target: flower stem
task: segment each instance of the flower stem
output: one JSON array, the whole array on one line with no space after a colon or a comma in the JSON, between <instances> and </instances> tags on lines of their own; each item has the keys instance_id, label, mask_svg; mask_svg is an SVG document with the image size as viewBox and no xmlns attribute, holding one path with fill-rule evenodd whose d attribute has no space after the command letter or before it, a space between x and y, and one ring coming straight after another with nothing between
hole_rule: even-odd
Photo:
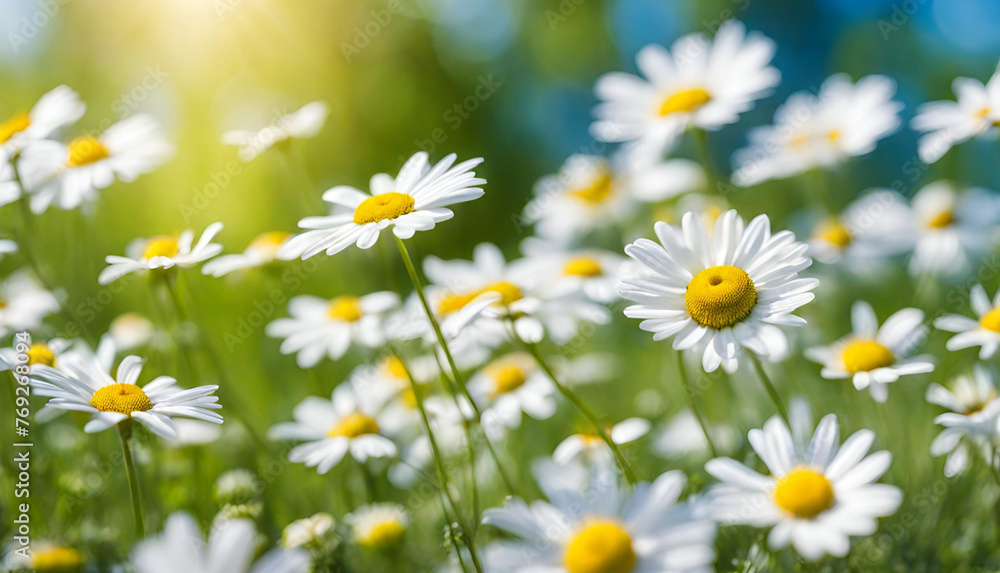
<instances>
[{"instance_id":1,"label":"flower stem","mask_svg":"<svg viewBox=\"0 0 1000 573\"><path fill-rule=\"evenodd\" d=\"M706 189L709 194L717 192L717 186L715 172L710 155L707 137L707 132L703 129L697 128L693 130L700 160L703 168L706 181Z\"/></svg>"},{"instance_id":2,"label":"flower stem","mask_svg":"<svg viewBox=\"0 0 1000 573\"><path fill-rule=\"evenodd\" d=\"M688 375L683 360L683 351L678 350L676 355L677 359L679 376L685 395L686 400L689 408L692 412L701 428L707 442L710 454L713 458L718 457L718 453L710 434L708 426L703 416L696 406Z\"/></svg>"},{"instance_id":3,"label":"flower stem","mask_svg":"<svg viewBox=\"0 0 1000 573\"><path fill-rule=\"evenodd\" d=\"M131 420L126 420L116 425L118 431L122 447L124 464L129 488L132 510L134 521L136 539L141 539L145 537L145 529L141 497L137 475L131 450L129 443L132 433Z\"/></svg>"},{"instance_id":4,"label":"flower stem","mask_svg":"<svg viewBox=\"0 0 1000 573\"><path fill-rule=\"evenodd\" d=\"M780 397L764 369L762 364L756 354L752 352L748 352L758 377L761 381L775 406L779 414L788 426L789 418L785 407Z\"/></svg>"}]
</instances>

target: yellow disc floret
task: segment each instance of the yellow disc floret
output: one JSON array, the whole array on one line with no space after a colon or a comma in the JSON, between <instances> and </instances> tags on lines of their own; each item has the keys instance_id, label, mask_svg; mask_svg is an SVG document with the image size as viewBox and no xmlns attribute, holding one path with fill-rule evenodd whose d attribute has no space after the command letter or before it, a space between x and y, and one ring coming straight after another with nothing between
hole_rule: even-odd
<instances>
[{"instance_id":1,"label":"yellow disc floret","mask_svg":"<svg viewBox=\"0 0 1000 573\"><path fill-rule=\"evenodd\" d=\"M22 112L15 115L6 121L0 124L0 144L5 143L11 139L15 135L27 129L31 124L31 120L28 114Z\"/></svg>"},{"instance_id":2,"label":"yellow disc floret","mask_svg":"<svg viewBox=\"0 0 1000 573\"><path fill-rule=\"evenodd\" d=\"M460 294L449 295L442 298L438 304L438 312L441 314L447 314L459 310L476 298L481 295L488 292L495 292L501 295L500 304L504 306L508 306L514 302L522 298L522 294L518 286L508 281L501 281L489 285L483 288Z\"/></svg>"},{"instance_id":3,"label":"yellow disc floret","mask_svg":"<svg viewBox=\"0 0 1000 573\"><path fill-rule=\"evenodd\" d=\"M563 268L564 274L571 276L590 277L601 276L603 272L600 262L592 257L582 256L572 258L566 262Z\"/></svg>"},{"instance_id":4,"label":"yellow disc floret","mask_svg":"<svg viewBox=\"0 0 1000 573\"><path fill-rule=\"evenodd\" d=\"M256 250L261 250L270 251L277 250L290 236L288 232L274 231L263 233L255 237L251 242L249 247Z\"/></svg>"},{"instance_id":5,"label":"yellow disc floret","mask_svg":"<svg viewBox=\"0 0 1000 573\"><path fill-rule=\"evenodd\" d=\"M605 519L588 521L583 528L572 537L565 547L564 566L568 573L629 573L635 568L637 557L630 535L618 521Z\"/></svg>"},{"instance_id":6,"label":"yellow disc floret","mask_svg":"<svg viewBox=\"0 0 1000 573\"><path fill-rule=\"evenodd\" d=\"M956 218L953 211L949 208L938 213L926 221L926 227L933 229L941 229L949 227L955 222Z\"/></svg>"},{"instance_id":7,"label":"yellow disc floret","mask_svg":"<svg viewBox=\"0 0 1000 573\"><path fill-rule=\"evenodd\" d=\"M613 178L610 172L606 168L602 168L592 179L588 184L568 191L570 195L592 206L600 205L610 197L613 191Z\"/></svg>"},{"instance_id":8,"label":"yellow disc floret","mask_svg":"<svg viewBox=\"0 0 1000 573\"><path fill-rule=\"evenodd\" d=\"M984 315L980 320L980 325L984 328L1000 334L1000 307L992 309Z\"/></svg>"},{"instance_id":9,"label":"yellow disc floret","mask_svg":"<svg viewBox=\"0 0 1000 573\"><path fill-rule=\"evenodd\" d=\"M347 322L354 322L362 318L363 314L358 297L350 296L340 296L331 300L327 313L329 318Z\"/></svg>"},{"instance_id":10,"label":"yellow disc floret","mask_svg":"<svg viewBox=\"0 0 1000 573\"><path fill-rule=\"evenodd\" d=\"M134 384L117 383L104 386L96 391L90 401L91 405L101 412L116 412L121 414L130 415L134 412L141 412L150 410L153 406L150 400L143 390Z\"/></svg>"},{"instance_id":11,"label":"yellow disc floret","mask_svg":"<svg viewBox=\"0 0 1000 573\"><path fill-rule=\"evenodd\" d=\"M77 573L82 570L84 563L84 557L80 552L71 548L56 547L33 552L31 563L33 571L40 573Z\"/></svg>"},{"instance_id":12,"label":"yellow disc floret","mask_svg":"<svg viewBox=\"0 0 1000 573\"><path fill-rule=\"evenodd\" d=\"M68 146L69 154L67 165L71 167L78 167L94 163L110 156L110 151L101 141L92 136L82 136L73 140Z\"/></svg>"},{"instance_id":13,"label":"yellow disc floret","mask_svg":"<svg viewBox=\"0 0 1000 573\"><path fill-rule=\"evenodd\" d=\"M859 340L851 343L843 350L842 357L845 369L852 374L862 371L866 372L892 365L896 361L893 352L878 342L867 340Z\"/></svg>"},{"instance_id":14,"label":"yellow disc floret","mask_svg":"<svg viewBox=\"0 0 1000 573\"><path fill-rule=\"evenodd\" d=\"M356 207L353 218L353 222L360 225L394 219L414 211L415 199L409 194L389 192L369 197Z\"/></svg>"},{"instance_id":15,"label":"yellow disc floret","mask_svg":"<svg viewBox=\"0 0 1000 573\"><path fill-rule=\"evenodd\" d=\"M494 388L491 394L491 399L500 395L511 392L521 387L526 381L527 377L524 369L519 366L511 364L504 364L500 365L492 365L486 368L486 374L492 378L494 382Z\"/></svg>"},{"instance_id":16,"label":"yellow disc floret","mask_svg":"<svg viewBox=\"0 0 1000 573\"><path fill-rule=\"evenodd\" d=\"M696 87L696 88L687 89L676 92L665 99L658 110L661 117L677 113L689 113L694 111L706 104L712 99L710 94L703 88Z\"/></svg>"},{"instance_id":17,"label":"yellow disc floret","mask_svg":"<svg viewBox=\"0 0 1000 573\"><path fill-rule=\"evenodd\" d=\"M405 525L396 520L388 520L372 524L363 535L358 537L358 542L361 546L371 550L380 551L384 551L393 547L401 540L406 529Z\"/></svg>"},{"instance_id":18,"label":"yellow disc floret","mask_svg":"<svg viewBox=\"0 0 1000 573\"><path fill-rule=\"evenodd\" d=\"M42 364L51 367L55 367L55 355L49 346L43 343L35 343L28 349L28 365Z\"/></svg>"},{"instance_id":19,"label":"yellow disc floret","mask_svg":"<svg viewBox=\"0 0 1000 573\"><path fill-rule=\"evenodd\" d=\"M179 246L177 240L172 237L167 237L155 237L148 240L142 254L143 260L147 261L154 257L161 256L170 258L176 256L179 252Z\"/></svg>"},{"instance_id":20,"label":"yellow disc floret","mask_svg":"<svg viewBox=\"0 0 1000 573\"><path fill-rule=\"evenodd\" d=\"M843 224L836 220L832 220L820 225L815 232L815 236L823 241L840 249L846 248L852 241L852 236L849 230Z\"/></svg>"},{"instance_id":21,"label":"yellow disc floret","mask_svg":"<svg viewBox=\"0 0 1000 573\"><path fill-rule=\"evenodd\" d=\"M835 504L834 492L832 484L826 476L812 469L801 467L797 467L786 474L778 483L773 494L776 505L793 516L803 519L810 519L831 508Z\"/></svg>"},{"instance_id":22,"label":"yellow disc floret","mask_svg":"<svg viewBox=\"0 0 1000 573\"><path fill-rule=\"evenodd\" d=\"M376 420L360 412L354 412L345 416L329 430L328 437L346 437L352 439L363 435L372 434L376 434L380 431Z\"/></svg>"},{"instance_id":23,"label":"yellow disc floret","mask_svg":"<svg viewBox=\"0 0 1000 573\"><path fill-rule=\"evenodd\" d=\"M688 313L694 321L700 325L716 329L731 327L749 316L757 302L757 294L753 281L745 271L734 266L724 265L709 268L697 273L687 286L685 296L685 306Z\"/></svg>"}]
</instances>

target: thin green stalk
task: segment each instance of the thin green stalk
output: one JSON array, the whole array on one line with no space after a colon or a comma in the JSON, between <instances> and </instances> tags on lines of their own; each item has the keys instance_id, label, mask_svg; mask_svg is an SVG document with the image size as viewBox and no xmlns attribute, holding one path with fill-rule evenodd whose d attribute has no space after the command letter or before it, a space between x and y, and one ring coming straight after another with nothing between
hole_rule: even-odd
<instances>
[{"instance_id":1,"label":"thin green stalk","mask_svg":"<svg viewBox=\"0 0 1000 573\"><path fill-rule=\"evenodd\" d=\"M693 130L698 150L699 158L703 168L706 180L706 188L710 194L717 192L717 182L714 169L709 151L707 132L703 129L697 128Z\"/></svg>"},{"instance_id":2,"label":"thin green stalk","mask_svg":"<svg viewBox=\"0 0 1000 573\"><path fill-rule=\"evenodd\" d=\"M129 488L132 510L134 521L136 539L141 539L145 537L145 528L141 497L138 479L129 442L132 434L131 420L126 420L116 425L118 431L122 447L124 464Z\"/></svg>"},{"instance_id":3,"label":"thin green stalk","mask_svg":"<svg viewBox=\"0 0 1000 573\"><path fill-rule=\"evenodd\" d=\"M685 395L686 400L689 408L695 417L706 439L710 453L713 458L718 457L718 453L710 434L708 426L703 416L696 405L686 368L683 359L683 351L678 350L676 354L677 358L679 376Z\"/></svg>"},{"instance_id":4,"label":"thin green stalk","mask_svg":"<svg viewBox=\"0 0 1000 573\"><path fill-rule=\"evenodd\" d=\"M767 374L766 373L760 360L754 352L748 352L750 358L758 377L761 381L775 406L779 414L788 426L789 420L787 411L780 397Z\"/></svg>"}]
</instances>

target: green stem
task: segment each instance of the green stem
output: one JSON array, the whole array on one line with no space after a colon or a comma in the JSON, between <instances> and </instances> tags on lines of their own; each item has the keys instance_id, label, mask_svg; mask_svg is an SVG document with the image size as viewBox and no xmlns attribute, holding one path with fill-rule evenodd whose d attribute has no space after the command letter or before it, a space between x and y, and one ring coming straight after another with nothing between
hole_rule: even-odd
<instances>
[{"instance_id":1,"label":"green stem","mask_svg":"<svg viewBox=\"0 0 1000 573\"><path fill-rule=\"evenodd\" d=\"M145 529L141 497L138 479L129 442L132 433L131 420L126 420L116 425L119 435L122 447L123 457L130 495L135 529L135 535L137 540L142 540L145 536Z\"/></svg>"},{"instance_id":2,"label":"green stem","mask_svg":"<svg viewBox=\"0 0 1000 573\"><path fill-rule=\"evenodd\" d=\"M709 194L717 193L717 185L715 173L710 155L707 137L707 132L703 129L697 128L693 130L700 160L703 168L706 180L706 188Z\"/></svg>"},{"instance_id":3,"label":"green stem","mask_svg":"<svg viewBox=\"0 0 1000 573\"><path fill-rule=\"evenodd\" d=\"M708 426L703 416L696 406L688 375L683 360L683 351L678 350L676 354L677 358L679 376L685 395L686 400L689 408L695 417L706 439L710 453L713 458L718 457L718 453L710 434Z\"/></svg>"},{"instance_id":4,"label":"green stem","mask_svg":"<svg viewBox=\"0 0 1000 573\"><path fill-rule=\"evenodd\" d=\"M756 354L751 351L748 353L753 364L758 377L761 381L775 406L779 414L783 419L788 426L789 424L789 418L785 407L780 397L764 369L762 364Z\"/></svg>"}]
</instances>

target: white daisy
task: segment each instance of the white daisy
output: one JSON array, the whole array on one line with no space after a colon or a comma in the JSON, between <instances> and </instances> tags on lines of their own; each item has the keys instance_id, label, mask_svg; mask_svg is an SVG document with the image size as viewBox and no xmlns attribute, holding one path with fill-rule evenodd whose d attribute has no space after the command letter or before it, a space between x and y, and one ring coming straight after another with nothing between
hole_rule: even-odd
<instances>
[{"instance_id":1,"label":"white daisy","mask_svg":"<svg viewBox=\"0 0 1000 573\"><path fill-rule=\"evenodd\" d=\"M439 450L446 457L468 452L465 424L474 418L474 413L466 400L460 396L457 404L455 399L438 396L429 396L424 398L424 407ZM401 489L411 489L421 478L426 476L426 470L433 467L434 451L426 434L420 425L419 433L415 434L410 442L403 450L398 461L389 468L388 477L395 486ZM491 443L495 444L505 436L505 428L497 421L485 420L482 427ZM412 412L416 407L413 394L409 393L402 396L404 404L410 412L403 412L403 408L388 409L385 413L386 418L405 416L412 417ZM493 461L480 457L475 463L487 462L492 465ZM482 475L488 475L495 470L487 467Z\"/></svg>"},{"instance_id":2,"label":"white daisy","mask_svg":"<svg viewBox=\"0 0 1000 573\"><path fill-rule=\"evenodd\" d=\"M392 503L382 503L364 506L356 509L344 517L344 522L351 526L354 541L366 549L376 551L386 551L399 545L410 524L410 517L402 506Z\"/></svg>"},{"instance_id":3,"label":"white daisy","mask_svg":"<svg viewBox=\"0 0 1000 573\"><path fill-rule=\"evenodd\" d=\"M214 526L206 543L194 519L186 513L176 512L168 517L162 533L140 542L132 551L131 562L137 573L307 573L311 567L309 553L301 549L273 549L254 561L258 544L258 536L253 522L247 519L226 520Z\"/></svg>"},{"instance_id":4,"label":"white daisy","mask_svg":"<svg viewBox=\"0 0 1000 573\"><path fill-rule=\"evenodd\" d=\"M315 101L305 105L292 113L282 115L273 123L261 129L255 131L247 130L232 130L224 132L221 137L221 142L226 145L241 146L238 154L240 159L245 162L249 162L275 145L291 139L311 138L316 136L324 124L329 114L329 107L324 101Z\"/></svg>"},{"instance_id":5,"label":"white daisy","mask_svg":"<svg viewBox=\"0 0 1000 573\"><path fill-rule=\"evenodd\" d=\"M447 206L476 199L485 193L477 186L487 183L470 170L482 162L480 157L453 166L457 155L450 154L433 166L429 165L427 153L419 152L411 157L401 169L396 178L384 173L374 175L370 182L370 195L350 186L337 186L325 192L322 199L334 205L337 214L324 217L307 217L299 222L300 227L309 230L290 239L279 251L279 256L294 258L300 256L305 259L324 251L333 256L355 242L359 248L366 249L374 245L383 229L391 226L395 235L402 239L409 239L417 231L431 230L437 223L453 218L453 213Z\"/></svg>"},{"instance_id":6,"label":"white daisy","mask_svg":"<svg viewBox=\"0 0 1000 573\"><path fill-rule=\"evenodd\" d=\"M99 361L81 358L73 360L67 358L60 361L60 371L40 364L32 374L35 394L50 397L47 407L90 413L92 417L83 430L89 433L99 432L130 419L140 422L154 433L169 440L177 437L177 429L171 418L177 416L189 417L219 424L223 422L222 416L210 410L219 409L218 397L211 395L219 386L208 385L186 390L181 389L174 378L161 375L140 388L136 383L142 370L143 360L136 356L128 356L120 363L114 380Z\"/></svg>"},{"instance_id":7,"label":"white daisy","mask_svg":"<svg viewBox=\"0 0 1000 573\"><path fill-rule=\"evenodd\" d=\"M0 239L0 260L2 260L5 255L15 253L18 251L17 243L11 240L6 240Z\"/></svg>"},{"instance_id":8,"label":"white daisy","mask_svg":"<svg viewBox=\"0 0 1000 573\"><path fill-rule=\"evenodd\" d=\"M724 522L763 527L774 526L767 538L771 550L779 550L790 545L804 558L815 561L827 554L843 558L850 549L849 535L872 535L877 529L876 518L890 515L896 511L902 500L902 491L894 486L874 483L889 469L892 457L886 450L867 455L876 436L869 430L859 430L839 446L839 429L836 416L831 413L821 420L807 448L797 448L787 427L779 417L773 417L760 429L751 430L748 435L751 446L767 467L769 475L763 475L735 460L723 457L710 460L705 467L706 471L724 483L714 487L710 496L714 516Z\"/></svg>"},{"instance_id":9,"label":"white daisy","mask_svg":"<svg viewBox=\"0 0 1000 573\"><path fill-rule=\"evenodd\" d=\"M469 370L482 364L490 358L494 349L503 344L508 338L506 331L501 330L502 324L495 321L491 323L476 323L474 328L463 328L460 323L442 325L442 330L457 367L461 370ZM406 300L400 309L387 315L385 322L386 335L390 340L404 342L419 340L437 353L441 363L447 368L447 357L441 349L434 331L422 303L414 291ZM434 301L440 298L434 287L430 287L427 291L433 309L439 306ZM449 320L448 316L438 316L439 323ZM487 298L482 301L486 305L494 303L492 298Z\"/></svg>"},{"instance_id":10,"label":"white daisy","mask_svg":"<svg viewBox=\"0 0 1000 573\"><path fill-rule=\"evenodd\" d=\"M829 346L808 348L804 353L807 358L823 365L821 375L827 379L851 379L857 391L869 388L873 398L878 402L885 402L888 396L888 384L895 382L902 376L931 372L935 369L932 357L925 355L906 358L925 338L929 329L923 323L925 315L923 311L913 308L905 308L893 314L880 327L874 311L870 305L863 301L856 301L851 310L852 333Z\"/></svg>"},{"instance_id":11,"label":"white daisy","mask_svg":"<svg viewBox=\"0 0 1000 573\"><path fill-rule=\"evenodd\" d=\"M843 268L857 275L869 274L878 270L878 266L884 258L902 253L912 249L915 239L912 229L909 207L899 195L890 189L876 189L865 194L845 208L840 215L820 222L815 226L809 241L809 254L816 260L826 264L834 264L843 260Z\"/></svg>"},{"instance_id":12,"label":"white daisy","mask_svg":"<svg viewBox=\"0 0 1000 573\"><path fill-rule=\"evenodd\" d=\"M0 348L0 371L10 370L15 368L19 362L27 365L31 373L39 364L51 367L57 367L57 358L70 350L74 341L56 338L45 342L39 341L31 343L26 353L26 362L18 358L18 351L15 347L5 348Z\"/></svg>"},{"instance_id":13,"label":"white daisy","mask_svg":"<svg viewBox=\"0 0 1000 573\"><path fill-rule=\"evenodd\" d=\"M534 224L538 234L546 238L561 242L577 239L596 229L618 226L629 221L640 209L642 204L659 201L704 187L704 172L700 166L688 160L678 159L631 166L622 156L611 162L601 157L588 155L573 155L565 161L558 174L543 177L535 185L533 198L524 209L523 216L526 222Z\"/></svg>"},{"instance_id":14,"label":"white daisy","mask_svg":"<svg viewBox=\"0 0 1000 573\"><path fill-rule=\"evenodd\" d=\"M5 121L0 122L0 156L12 157L31 143L48 138L60 129L79 120L85 112L86 107L77 93L65 85L61 85L43 95L29 112L17 113Z\"/></svg>"},{"instance_id":15,"label":"white daisy","mask_svg":"<svg viewBox=\"0 0 1000 573\"><path fill-rule=\"evenodd\" d=\"M740 114L751 109L755 101L769 94L780 81L780 72L769 64L776 50L776 43L756 32L748 34L742 22L730 20L720 25L713 42L700 33L686 35L675 41L669 51L658 45L647 46L638 53L636 61L643 78L619 72L606 73L595 84L596 97L604 101L594 110L598 120L591 127L591 132L600 141L631 142L636 155L643 158L658 158L673 144L681 133L692 127L714 130L737 121Z\"/></svg>"},{"instance_id":16,"label":"white daisy","mask_svg":"<svg viewBox=\"0 0 1000 573\"><path fill-rule=\"evenodd\" d=\"M219 244L210 242L222 229L224 225L220 222L209 224L197 243L192 246L195 231L186 230L178 236L161 236L135 239L126 246L126 256L107 256L105 260L109 266L102 270L98 278L99 285L107 285L126 275L141 271L167 270L174 267L183 268L192 267L219 254L223 247Z\"/></svg>"},{"instance_id":17,"label":"white daisy","mask_svg":"<svg viewBox=\"0 0 1000 573\"><path fill-rule=\"evenodd\" d=\"M159 123L151 115L139 114L113 124L101 136L85 135L78 137L67 145L52 141L39 142L24 150L19 165L25 165L25 184L31 196L32 212L41 213L54 203L63 209L72 209L96 199L96 191L107 188L116 180L129 183L167 162L173 156L174 148L164 137ZM52 176L44 175L54 172Z\"/></svg>"},{"instance_id":18,"label":"white daisy","mask_svg":"<svg viewBox=\"0 0 1000 573\"><path fill-rule=\"evenodd\" d=\"M708 457L710 452L705 435L696 418L690 410L686 409L673 416L670 420L655 436L652 447L653 452L662 457L669 460L675 460L692 455ZM737 446L738 436L732 427L727 425L709 425L709 431L717 448L721 451L733 450Z\"/></svg>"},{"instance_id":19,"label":"white daisy","mask_svg":"<svg viewBox=\"0 0 1000 573\"><path fill-rule=\"evenodd\" d=\"M937 329L958 333L946 343L946 348L951 351L955 351L975 346L980 346L979 359L988 360L992 358L1000 347L1000 288L991 302L985 290L980 284L971 287L970 300L971 307L977 318L973 319L960 314L947 314L936 319L934 324Z\"/></svg>"},{"instance_id":20,"label":"white daisy","mask_svg":"<svg viewBox=\"0 0 1000 573\"><path fill-rule=\"evenodd\" d=\"M748 186L768 180L790 177L817 167L832 167L852 157L864 155L874 150L877 142L895 132L900 125L899 113L904 105L892 99L896 90L896 83L886 76L874 75L863 77L855 85L845 74L837 74L824 81L817 95L805 91L793 94L775 113L774 125L754 128L747 134L751 144L734 155L735 170L732 178L735 185Z\"/></svg>"},{"instance_id":21,"label":"white daisy","mask_svg":"<svg viewBox=\"0 0 1000 573\"><path fill-rule=\"evenodd\" d=\"M536 419L543 420L552 416L556 411L555 388L553 383L537 365L530 355L519 353L510 353L491 362L470 378L468 382L469 392L482 410L482 423L484 427L496 424L513 429L520 426L523 412Z\"/></svg>"},{"instance_id":22,"label":"white daisy","mask_svg":"<svg viewBox=\"0 0 1000 573\"><path fill-rule=\"evenodd\" d=\"M616 253L599 249L570 249L563 245L530 236L522 242L521 249L525 256L525 264L540 276L543 287L555 296L580 292L595 303L608 304L618 299L617 287L619 266L628 259Z\"/></svg>"},{"instance_id":23,"label":"white daisy","mask_svg":"<svg viewBox=\"0 0 1000 573\"><path fill-rule=\"evenodd\" d=\"M923 186L913 197L911 204L918 237L915 249L909 265L911 275L932 274L956 275L968 271L972 264L972 259L986 252L996 238L996 225L1000 220L1000 198L992 191L979 187L958 192L949 182L940 181Z\"/></svg>"},{"instance_id":24,"label":"white daisy","mask_svg":"<svg viewBox=\"0 0 1000 573\"><path fill-rule=\"evenodd\" d=\"M284 528L282 534L282 546L287 549L306 546L321 546L326 540L328 533L332 532L336 522L333 516L328 513L320 512L310 517L293 521Z\"/></svg>"},{"instance_id":25,"label":"white daisy","mask_svg":"<svg viewBox=\"0 0 1000 573\"><path fill-rule=\"evenodd\" d=\"M289 233L274 231L261 234L254 238L242 253L220 256L205 264L202 269L203 274L220 277L238 270L253 268L270 264L279 259L278 254L279 250L291 236Z\"/></svg>"},{"instance_id":26,"label":"white daisy","mask_svg":"<svg viewBox=\"0 0 1000 573\"><path fill-rule=\"evenodd\" d=\"M150 320L139 313L129 312L118 316L110 323L108 332L114 341L115 345L119 350L126 351L143 346L151 341L156 333L156 328Z\"/></svg>"},{"instance_id":27,"label":"white daisy","mask_svg":"<svg viewBox=\"0 0 1000 573\"><path fill-rule=\"evenodd\" d=\"M54 544L48 541L32 540L29 556L17 552L21 547L12 542L5 551L1 562L4 571L27 573L71 573L82 571L87 562L87 560L82 552L70 546Z\"/></svg>"},{"instance_id":28,"label":"white daisy","mask_svg":"<svg viewBox=\"0 0 1000 573\"><path fill-rule=\"evenodd\" d=\"M1000 118L1000 66L986 85L975 79L963 77L956 78L951 85L957 101L935 101L923 104L917 110L917 114L910 123L914 130L926 133L918 141L918 153L921 160L928 164L935 162L945 155L950 148L973 138L986 137L995 138L997 133L996 125Z\"/></svg>"},{"instance_id":29,"label":"white daisy","mask_svg":"<svg viewBox=\"0 0 1000 573\"><path fill-rule=\"evenodd\" d=\"M289 300L289 318L281 318L270 323L266 328L267 335L274 338L284 338L279 350L284 354L297 353L296 363L302 368L312 368L325 356L338 361L353 343L370 348L380 347L386 339L382 324L384 314L400 304L397 293L382 291L359 297L347 295L339 296L329 300L313 296L299 296Z\"/></svg>"},{"instance_id":30,"label":"white daisy","mask_svg":"<svg viewBox=\"0 0 1000 573\"><path fill-rule=\"evenodd\" d=\"M282 423L271 428L268 435L273 440L293 440L306 442L293 448L288 455L290 461L316 467L318 474L324 474L340 463L348 452L358 463L364 463L370 458L394 457L398 451L394 442L381 433L386 420L380 412L382 404L356 389L350 382L344 382L334 389L330 400L309 396L298 404L293 412L294 422Z\"/></svg>"},{"instance_id":31,"label":"white daisy","mask_svg":"<svg viewBox=\"0 0 1000 573\"><path fill-rule=\"evenodd\" d=\"M40 327L44 317L59 310L60 306L58 300L50 293L42 288L32 276L26 271L19 271L0 282L0 337L5 336L12 331L32 331Z\"/></svg>"},{"instance_id":32,"label":"white daisy","mask_svg":"<svg viewBox=\"0 0 1000 573\"><path fill-rule=\"evenodd\" d=\"M944 468L945 476L951 477L964 471L968 466L970 454L969 444L962 441L964 437L988 459L991 453L993 441L998 435L998 421L1000 417L1000 403L992 371L978 364L973 367L972 376L960 375L950 385L950 389L937 384L927 387L926 398L928 402L947 408L951 411L940 415L933 421L945 427L931 443L930 452L934 457L948 454Z\"/></svg>"},{"instance_id":33,"label":"white daisy","mask_svg":"<svg viewBox=\"0 0 1000 573\"><path fill-rule=\"evenodd\" d=\"M625 248L625 253L643 265L640 273L624 273L620 295L637 303L625 309L625 316L643 319L640 328L654 333L654 341L674 336L673 347L678 350L693 348L702 352L702 367L710 373L721 365L727 372L735 372L742 347L775 361L787 352L787 339L775 325L801 326L806 321L790 313L815 298L810 291L819 284L815 278L798 278L798 273L811 264L811 259L804 254L808 246L796 242L792 232L784 231L772 235L767 215L756 216L746 227L734 209L719 217L711 234L696 214L686 213L679 228L659 221L654 228L660 243L641 238Z\"/></svg>"},{"instance_id":34,"label":"white daisy","mask_svg":"<svg viewBox=\"0 0 1000 573\"><path fill-rule=\"evenodd\" d=\"M614 462L611 450L600 436L591 434L574 434L558 444L553 453L552 457L555 462L564 465L576 462L583 462L589 465L595 465L608 466ZM617 445L622 445L636 441L647 434L650 428L650 424L648 420L641 418L629 418L614 425L610 428L610 438Z\"/></svg>"},{"instance_id":35,"label":"white daisy","mask_svg":"<svg viewBox=\"0 0 1000 573\"><path fill-rule=\"evenodd\" d=\"M611 572L620 573L694 573L711 571L715 555L713 546L716 532L716 525L703 516L701 508L690 501L677 503L687 480L680 471L667 472L651 483L638 483L631 495L615 481L609 472L596 472L588 488L576 488L565 478L566 466L550 466L538 472L539 487L549 501L536 500L529 504L517 497L509 499L502 509L489 509L484 513L483 522L513 535L513 539L496 542L483 550L487 572L528 571L543 571L549 573Z\"/></svg>"},{"instance_id":36,"label":"white daisy","mask_svg":"<svg viewBox=\"0 0 1000 573\"><path fill-rule=\"evenodd\" d=\"M176 437L165 445L172 449L177 449L189 447L203 446L217 441L222 436L222 428L216 424L194 419L178 419L174 421L177 432Z\"/></svg>"}]
</instances>

